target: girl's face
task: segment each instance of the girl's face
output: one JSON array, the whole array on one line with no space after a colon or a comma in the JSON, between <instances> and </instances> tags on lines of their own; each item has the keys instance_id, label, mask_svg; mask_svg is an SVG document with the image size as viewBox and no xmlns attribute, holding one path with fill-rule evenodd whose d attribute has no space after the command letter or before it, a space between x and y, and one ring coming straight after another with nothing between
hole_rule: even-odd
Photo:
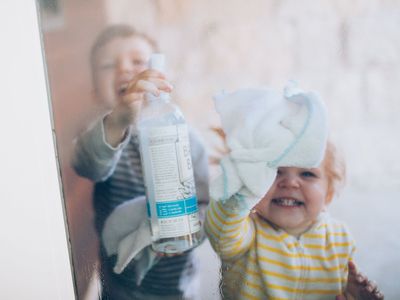
<instances>
[{"instance_id":1,"label":"girl's face","mask_svg":"<svg viewBox=\"0 0 400 300\"><path fill-rule=\"evenodd\" d=\"M101 48L98 52L95 62L94 78L96 94L104 105L110 109L114 107L117 102L118 97L122 94L124 88L131 79L136 75L147 69L148 62L153 51L152 47L147 40L139 36L133 36L131 37L119 37L115 38Z\"/></svg>"},{"instance_id":2,"label":"girl's face","mask_svg":"<svg viewBox=\"0 0 400 300\"><path fill-rule=\"evenodd\" d=\"M291 167L279 167L277 176L271 188L261 201L255 207L258 215L284 230L290 234L297 236L306 231L315 222L327 203L327 198L328 182L323 169L319 167L310 169Z\"/></svg>"}]
</instances>

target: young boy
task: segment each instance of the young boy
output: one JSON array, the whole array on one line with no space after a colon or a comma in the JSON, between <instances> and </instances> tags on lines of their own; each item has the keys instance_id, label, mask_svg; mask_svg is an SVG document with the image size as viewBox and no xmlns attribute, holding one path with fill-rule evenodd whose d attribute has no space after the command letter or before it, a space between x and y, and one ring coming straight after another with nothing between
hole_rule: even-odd
<instances>
[{"instance_id":1,"label":"young boy","mask_svg":"<svg viewBox=\"0 0 400 300\"><path fill-rule=\"evenodd\" d=\"M98 37L92 48L91 63L95 96L98 102L107 112L87 131L77 138L73 162L76 172L94 182L94 204L96 228L101 239L100 259L101 263L102 299L183 299L184 291L178 286L183 273L190 277L195 273L190 258L190 252L172 257L158 257L150 262L143 260L154 254L148 245L119 275L113 271L117 258L114 252L110 250L109 241L105 239L103 233L107 220L117 208L124 209L123 203L142 205L138 197L145 195L145 191L139 153L137 134L133 126L138 108L146 91L157 95L160 91L171 92L172 87L163 74L154 70L147 70L147 64L151 54L156 50L156 45L150 38L126 25L115 25L105 29ZM190 138L198 201L200 206L208 203L208 184L207 157L203 147L196 135L191 132ZM146 222L146 215L137 216L139 222ZM127 224L120 224L121 229ZM120 228L114 228L117 232Z\"/></svg>"},{"instance_id":2,"label":"young boy","mask_svg":"<svg viewBox=\"0 0 400 300\"><path fill-rule=\"evenodd\" d=\"M352 237L344 224L331 218L325 211L344 176L344 172L331 143L326 144L326 124L323 106L314 95L299 92L283 97L271 91L249 90L225 95L216 100L231 153L222 160L223 175L212 184L211 202L207 211L205 229L213 247L222 260L222 293L224 299L333 299L346 295L347 299L383 299L382 295L373 284L359 274L351 261L355 247ZM232 120L230 115L241 116L239 126Z\"/></svg>"}]
</instances>

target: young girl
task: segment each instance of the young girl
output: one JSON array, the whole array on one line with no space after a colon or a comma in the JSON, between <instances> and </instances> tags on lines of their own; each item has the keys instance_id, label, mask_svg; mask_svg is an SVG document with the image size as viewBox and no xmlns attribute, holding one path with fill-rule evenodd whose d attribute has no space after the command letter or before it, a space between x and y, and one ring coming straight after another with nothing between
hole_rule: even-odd
<instances>
[{"instance_id":1,"label":"young girl","mask_svg":"<svg viewBox=\"0 0 400 300\"><path fill-rule=\"evenodd\" d=\"M346 226L328 215L326 209L344 178L344 168L337 156L332 144L328 142L322 162L315 168L291 167L278 166L275 179L263 198L251 209L247 206L242 193L237 192L226 199L212 199L206 214L205 229L213 248L222 260L222 277L221 290L224 299L331 299L343 297L359 299L383 299L382 295L373 284L357 272L352 260L355 247L354 242ZM229 177L225 176L223 181L230 186ZM254 173L250 176L257 177L262 174ZM244 124L248 124L245 116ZM242 146L239 151L245 151ZM249 156L246 161L252 161Z\"/></svg>"},{"instance_id":2,"label":"young girl","mask_svg":"<svg viewBox=\"0 0 400 300\"><path fill-rule=\"evenodd\" d=\"M147 222L145 213L134 217L134 213L141 210L144 206L143 196L145 191L139 152L137 133L132 125L135 121L137 110L146 92L157 94L161 91L171 92L172 88L163 73L147 68L149 57L157 48L153 40L127 25L113 25L102 31L94 43L91 54L91 64L93 77L94 93L97 102L105 111L91 127L77 138L73 162L76 172L94 182L94 204L96 228L100 237L100 251L102 290L102 299L126 300L131 299L165 299L176 300L183 299L186 286L181 288L182 274L186 274L185 282L189 282L196 272L191 260L190 251L173 257L159 257L155 258L150 246L136 243L135 247L147 247L122 270L114 272L117 258L115 252L106 239L105 230L107 222L114 213L128 210L127 204L139 206L125 222L119 218L119 225L111 230L111 238L118 234L127 235L131 232L121 232L131 225L131 218L136 218L136 223ZM191 130L190 135L191 150L199 207L208 202L208 185L207 158L204 148L195 134Z\"/></svg>"}]
</instances>

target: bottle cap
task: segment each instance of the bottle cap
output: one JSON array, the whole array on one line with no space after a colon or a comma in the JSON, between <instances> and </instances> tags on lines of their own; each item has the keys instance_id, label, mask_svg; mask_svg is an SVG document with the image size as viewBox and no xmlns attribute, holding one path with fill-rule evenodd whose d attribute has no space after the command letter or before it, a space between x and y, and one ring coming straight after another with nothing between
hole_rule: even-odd
<instances>
[{"instance_id":1,"label":"bottle cap","mask_svg":"<svg viewBox=\"0 0 400 300\"><path fill-rule=\"evenodd\" d=\"M160 72L164 72L165 64L165 55L160 53L155 53L151 55L149 63L149 68L152 69L160 71Z\"/></svg>"},{"instance_id":2,"label":"bottle cap","mask_svg":"<svg viewBox=\"0 0 400 300\"><path fill-rule=\"evenodd\" d=\"M160 53L155 53L150 56L149 64L149 68L155 70L162 72L164 72L165 66L165 55ZM169 94L161 91L159 96L157 97L153 95L146 93L148 101L152 101L157 99L161 99L167 102L169 101Z\"/></svg>"}]
</instances>

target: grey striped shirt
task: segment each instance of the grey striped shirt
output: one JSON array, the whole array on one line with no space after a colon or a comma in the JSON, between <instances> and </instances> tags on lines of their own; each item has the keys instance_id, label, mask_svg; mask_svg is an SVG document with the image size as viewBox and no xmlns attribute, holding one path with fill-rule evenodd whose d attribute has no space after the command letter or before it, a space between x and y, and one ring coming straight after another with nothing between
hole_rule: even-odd
<instances>
[{"instance_id":1,"label":"grey striped shirt","mask_svg":"<svg viewBox=\"0 0 400 300\"><path fill-rule=\"evenodd\" d=\"M105 142L103 123L101 118L94 126L79 137L76 142L73 163L75 169L78 174L95 182L94 195L94 204L96 228L100 237L105 221L115 207L126 201L145 194L137 135L132 129L124 140L118 147L114 148ZM103 247L101 247L102 272L104 272L103 299L116 299L121 300L122 296L113 296L113 289L118 289L120 294L126 295L129 299L131 292L138 291L144 294L167 295L180 295L179 284L180 276L185 268L191 268L188 252L180 256L162 258L147 273L140 286L136 286L133 274L134 270L133 263L125 269L123 273L119 275L112 272L115 261L115 256L107 257ZM198 201L200 206L208 204L208 178L207 155L198 137L190 129L190 141ZM190 274L194 272L184 272ZM125 292L120 291L125 288Z\"/></svg>"}]
</instances>

